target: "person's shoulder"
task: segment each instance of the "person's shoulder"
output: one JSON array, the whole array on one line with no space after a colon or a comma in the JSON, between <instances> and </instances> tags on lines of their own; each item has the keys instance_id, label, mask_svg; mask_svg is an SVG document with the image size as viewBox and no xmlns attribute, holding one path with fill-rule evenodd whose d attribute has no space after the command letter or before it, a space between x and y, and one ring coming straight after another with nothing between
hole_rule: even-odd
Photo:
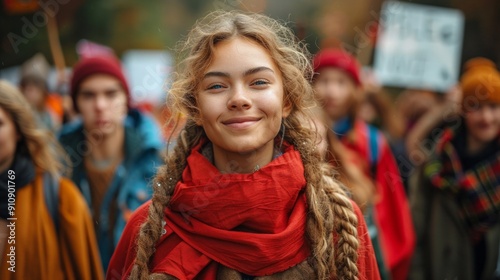
<instances>
[{"instance_id":1,"label":"person's shoulder","mask_svg":"<svg viewBox=\"0 0 500 280\"><path fill-rule=\"evenodd\" d=\"M358 219L359 222L359 219L363 219L364 222L364 217L362 213L360 208L354 200L350 199L351 205L352 203L353 210L355 214Z\"/></svg>"},{"instance_id":2,"label":"person's shoulder","mask_svg":"<svg viewBox=\"0 0 500 280\"><path fill-rule=\"evenodd\" d=\"M380 139L385 139L384 133L383 133L381 129L377 127L372 124L368 123L365 121L360 119L356 119L354 125L354 130L357 131L364 131L364 135L365 134L369 137L371 137L376 136L382 138Z\"/></svg>"},{"instance_id":3,"label":"person's shoulder","mask_svg":"<svg viewBox=\"0 0 500 280\"><path fill-rule=\"evenodd\" d=\"M83 135L82 130L83 132L83 125L82 121L80 119L64 124L58 134L58 139L62 142L67 142L76 137L78 137L81 135Z\"/></svg>"},{"instance_id":4,"label":"person's shoulder","mask_svg":"<svg viewBox=\"0 0 500 280\"><path fill-rule=\"evenodd\" d=\"M126 228L131 229L129 228L133 227L136 228L132 230L138 230L138 229L143 222L147 219L149 211L149 207L151 204L151 200L148 200L137 208L131 215L129 220L127 222Z\"/></svg>"},{"instance_id":5,"label":"person's shoulder","mask_svg":"<svg viewBox=\"0 0 500 280\"><path fill-rule=\"evenodd\" d=\"M161 131L156 121L149 114L141 112L136 109L131 109L125 121L125 127L129 128L126 135L126 149L133 151L131 154L135 154L139 155L145 153L156 153L164 148L163 139L160 131Z\"/></svg>"},{"instance_id":6,"label":"person's shoulder","mask_svg":"<svg viewBox=\"0 0 500 280\"><path fill-rule=\"evenodd\" d=\"M74 183L69 179L62 176L59 180L59 200L62 206L62 207L79 208L77 207L86 208L87 206L86 202L80 191Z\"/></svg>"}]
</instances>

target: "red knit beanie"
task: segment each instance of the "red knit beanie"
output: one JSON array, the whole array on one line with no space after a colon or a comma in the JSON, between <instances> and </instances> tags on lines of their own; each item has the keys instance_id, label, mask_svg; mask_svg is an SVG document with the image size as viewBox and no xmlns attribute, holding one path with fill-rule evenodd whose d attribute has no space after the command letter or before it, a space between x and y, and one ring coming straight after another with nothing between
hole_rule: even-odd
<instances>
[{"instance_id":1,"label":"red knit beanie","mask_svg":"<svg viewBox=\"0 0 500 280\"><path fill-rule=\"evenodd\" d=\"M313 62L314 72L317 73L321 69L325 67L329 67L338 68L342 70L348 74L352 78L356 85L361 85L360 74L360 67L358 62L356 58L349 54L349 53L339 49L326 49L319 52L314 58Z\"/></svg>"},{"instance_id":2,"label":"red knit beanie","mask_svg":"<svg viewBox=\"0 0 500 280\"><path fill-rule=\"evenodd\" d=\"M74 108L78 113L78 108L76 104L76 96L79 90L79 87L83 80L92 75L97 74L106 74L110 75L119 80L126 94L127 100L127 105L129 109L131 104L130 99L130 94L127 82L121 67L120 61L114 57L104 56L96 56L94 57L84 58L79 61L73 68L73 73L70 84L71 88L71 95L73 103Z\"/></svg>"}]
</instances>

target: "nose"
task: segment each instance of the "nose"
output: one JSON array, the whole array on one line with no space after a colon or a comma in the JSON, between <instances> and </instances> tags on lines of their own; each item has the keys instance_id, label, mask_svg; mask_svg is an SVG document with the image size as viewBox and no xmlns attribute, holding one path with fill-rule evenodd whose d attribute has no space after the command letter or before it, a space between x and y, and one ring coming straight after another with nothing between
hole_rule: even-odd
<instances>
[{"instance_id":1,"label":"nose","mask_svg":"<svg viewBox=\"0 0 500 280\"><path fill-rule=\"evenodd\" d=\"M108 103L105 97L100 95L96 97L95 102L95 106L96 110L101 111L107 107L108 105Z\"/></svg>"},{"instance_id":2,"label":"nose","mask_svg":"<svg viewBox=\"0 0 500 280\"><path fill-rule=\"evenodd\" d=\"M230 91L230 96L227 103L227 106L229 110L245 110L251 108L252 104L252 102L250 96L249 96L247 91L245 90L243 86L235 86L231 92Z\"/></svg>"},{"instance_id":3,"label":"nose","mask_svg":"<svg viewBox=\"0 0 500 280\"><path fill-rule=\"evenodd\" d=\"M487 105L483 105L481 109L481 116L483 119L483 120L488 122L492 121L494 117L494 113L492 108L490 107L492 106L488 106L489 104Z\"/></svg>"},{"instance_id":4,"label":"nose","mask_svg":"<svg viewBox=\"0 0 500 280\"><path fill-rule=\"evenodd\" d=\"M318 93L324 98L335 98L339 89L339 85L333 81L331 80L324 80L326 81L322 81L318 86Z\"/></svg>"}]
</instances>

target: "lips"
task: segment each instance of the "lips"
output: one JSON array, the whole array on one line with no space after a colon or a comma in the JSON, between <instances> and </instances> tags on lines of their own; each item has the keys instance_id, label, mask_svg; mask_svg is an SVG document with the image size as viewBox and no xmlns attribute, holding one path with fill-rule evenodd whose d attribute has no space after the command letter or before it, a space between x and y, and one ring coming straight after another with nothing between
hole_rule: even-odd
<instances>
[{"instance_id":1,"label":"lips","mask_svg":"<svg viewBox=\"0 0 500 280\"><path fill-rule=\"evenodd\" d=\"M261 118L255 117L238 117L234 118L231 118L221 122L223 124L231 128L238 129L244 129L251 126L259 121L260 121Z\"/></svg>"},{"instance_id":2,"label":"lips","mask_svg":"<svg viewBox=\"0 0 500 280\"><path fill-rule=\"evenodd\" d=\"M96 123L96 125L100 126L104 126L108 124L109 122L110 121L102 120L98 120L94 123Z\"/></svg>"}]
</instances>

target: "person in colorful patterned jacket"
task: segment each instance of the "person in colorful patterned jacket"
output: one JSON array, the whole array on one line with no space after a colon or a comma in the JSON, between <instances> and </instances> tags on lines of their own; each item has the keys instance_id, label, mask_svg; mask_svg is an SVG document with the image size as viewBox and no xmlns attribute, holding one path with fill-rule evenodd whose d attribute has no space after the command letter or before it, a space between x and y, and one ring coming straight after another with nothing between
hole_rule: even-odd
<instances>
[{"instance_id":1,"label":"person in colorful patterned jacket","mask_svg":"<svg viewBox=\"0 0 500 280\"><path fill-rule=\"evenodd\" d=\"M500 247L500 74L492 61L484 58L474 58L467 62L460 83L462 94L461 111L452 123L448 120L448 125L443 128L432 155L418 170L410 180L410 191L411 205L417 236L417 249L414 257L410 279L462 279L466 280L499 279L500 275L499 251Z\"/></svg>"},{"instance_id":2,"label":"person in colorful patterned jacket","mask_svg":"<svg viewBox=\"0 0 500 280\"><path fill-rule=\"evenodd\" d=\"M320 102L329 119L333 133L330 133L330 137L336 135L345 148L354 153L356 157L350 157L351 163L359 166L367 177L372 179L375 189L374 196L371 200L374 205L368 205L365 214L372 236L382 278L387 279L406 279L414 249L415 238L409 206L398 168L390 148L383 134L374 127L363 122L358 116L358 107L363 89L360 77L360 67L358 62L351 54L339 49L323 49L315 56L313 62L315 74L313 84ZM331 154L335 155L335 151L329 150ZM336 149L332 145L331 149ZM340 167L344 164L340 162Z\"/></svg>"}]
</instances>

